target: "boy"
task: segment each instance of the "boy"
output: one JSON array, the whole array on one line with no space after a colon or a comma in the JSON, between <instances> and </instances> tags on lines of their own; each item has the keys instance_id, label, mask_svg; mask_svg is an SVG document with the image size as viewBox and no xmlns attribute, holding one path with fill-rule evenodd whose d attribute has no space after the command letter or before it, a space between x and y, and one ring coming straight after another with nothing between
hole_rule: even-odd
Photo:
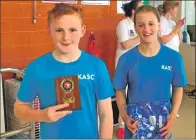
<instances>
[{"instance_id":1,"label":"boy","mask_svg":"<svg viewBox=\"0 0 196 140\"><path fill-rule=\"evenodd\" d=\"M41 133L41 138L50 139L68 139L66 138L74 139L79 138L83 139L92 138L94 139L99 138L98 134L97 117L96 113L98 104L99 115L100 119L100 138L104 138L108 139L112 138L112 134L113 130L112 126L113 122L111 98L114 94L107 68L102 60L87 53L79 49L79 44L80 38L84 36L86 28L83 24L82 16L79 8L71 5L60 3L62 4L56 4L54 8L48 12L48 21L49 31L55 46L55 50L44 55L38 58L28 65L27 69L18 94L14 109L15 114L17 117L26 121L40 121ZM55 83L55 78L64 77L67 76L78 76L80 94L81 110L63 111L58 111L70 105L68 103L57 105L57 101ZM35 98L37 96L39 97L41 110L33 110L29 105Z\"/></svg>"}]
</instances>

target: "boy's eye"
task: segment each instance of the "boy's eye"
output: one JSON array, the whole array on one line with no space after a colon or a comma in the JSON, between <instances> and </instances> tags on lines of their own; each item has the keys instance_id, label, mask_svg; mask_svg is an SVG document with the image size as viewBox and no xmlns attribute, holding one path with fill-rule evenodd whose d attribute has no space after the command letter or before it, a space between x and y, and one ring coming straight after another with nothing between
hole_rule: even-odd
<instances>
[{"instance_id":1,"label":"boy's eye","mask_svg":"<svg viewBox=\"0 0 196 140\"><path fill-rule=\"evenodd\" d=\"M63 32L63 30L61 29L57 29L56 32Z\"/></svg>"},{"instance_id":2,"label":"boy's eye","mask_svg":"<svg viewBox=\"0 0 196 140\"><path fill-rule=\"evenodd\" d=\"M139 27L143 27L143 25L139 25Z\"/></svg>"},{"instance_id":3,"label":"boy's eye","mask_svg":"<svg viewBox=\"0 0 196 140\"><path fill-rule=\"evenodd\" d=\"M70 31L73 32L78 31L74 28L70 28Z\"/></svg>"}]
</instances>

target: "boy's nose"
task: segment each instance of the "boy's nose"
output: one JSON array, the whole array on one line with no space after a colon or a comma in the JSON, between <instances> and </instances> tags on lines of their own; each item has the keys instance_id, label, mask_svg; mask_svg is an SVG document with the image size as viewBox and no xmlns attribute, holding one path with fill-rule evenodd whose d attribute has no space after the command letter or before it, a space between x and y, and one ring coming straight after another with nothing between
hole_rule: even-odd
<instances>
[{"instance_id":1,"label":"boy's nose","mask_svg":"<svg viewBox=\"0 0 196 140\"><path fill-rule=\"evenodd\" d=\"M65 32L63 36L63 40L66 40L64 41L70 40L70 36L69 33Z\"/></svg>"}]
</instances>

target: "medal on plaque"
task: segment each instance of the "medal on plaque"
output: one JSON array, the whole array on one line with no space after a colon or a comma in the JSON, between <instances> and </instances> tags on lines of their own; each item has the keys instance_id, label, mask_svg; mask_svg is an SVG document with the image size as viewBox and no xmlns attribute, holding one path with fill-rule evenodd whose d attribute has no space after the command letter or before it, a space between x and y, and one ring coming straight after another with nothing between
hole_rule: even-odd
<instances>
[{"instance_id":1,"label":"medal on plaque","mask_svg":"<svg viewBox=\"0 0 196 140\"><path fill-rule=\"evenodd\" d=\"M68 77L62 77L56 78L56 88L57 100L57 104L61 104L68 103L69 105L69 106L61 110L76 110L81 109L80 95L79 88L78 80L78 76L70 76Z\"/></svg>"}]
</instances>

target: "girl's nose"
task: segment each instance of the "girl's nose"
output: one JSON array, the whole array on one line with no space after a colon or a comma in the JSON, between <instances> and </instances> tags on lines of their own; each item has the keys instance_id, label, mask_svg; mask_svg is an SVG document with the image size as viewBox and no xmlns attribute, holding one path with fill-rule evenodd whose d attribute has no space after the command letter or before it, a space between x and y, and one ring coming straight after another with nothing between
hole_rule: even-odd
<instances>
[{"instance_id":1,"label":"girl's nose","mask_svg":"<svg viewBox=\"0 0 196 140\"><path fill-rule=\"evenodd\" d=\"M144 31L147 32L149 31L149 28L146 24L144 27Z\"/></svg>"}]
</instances>

